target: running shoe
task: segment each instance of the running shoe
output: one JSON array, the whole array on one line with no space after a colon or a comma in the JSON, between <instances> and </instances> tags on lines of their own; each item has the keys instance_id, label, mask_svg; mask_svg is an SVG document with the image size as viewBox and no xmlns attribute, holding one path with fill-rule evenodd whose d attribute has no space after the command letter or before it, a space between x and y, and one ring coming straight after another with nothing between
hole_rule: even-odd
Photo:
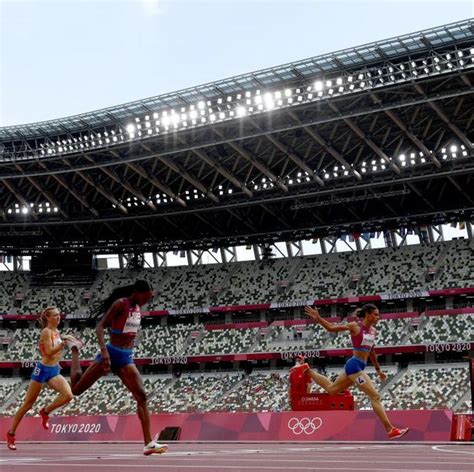
<instances>
[{"instance_id":1,"label":"running shoe","mask_svg":"<svg viewBox=\"0 0 474 472\"><path fill-rule=\"evenodd\" d=\"M49 415L46 413L44 408L41 408L39 412L42 421L42 425L44 429L48 430L49 428Z\"/></svg>"},{"instance_id":2,"label":"running shoe","mask_svg":"<svg viewBox=\"0 0 474 472\"><path fill-rule=\"evenodd\" d=\"M152 441L145 446L143 451L144 455L158 454L162 454L168 451L168 445L164 444L161 444L157 442L158 436L157 434Z\"/></svg>"},{"instance_id":3,"label":"running shoe","mask_svg":"<svg viewBox=\"0 0 474 472\"><path fill-rule=\"evenodd\" d=\"M74 347L76 347L78 351L83 347L84 343L83 341L75 337L72 337L74 338L69 340L69 339L65 341L66 346L70 349L71 349Z\"/></svg>"},{"instance_id":4,"label":"running shoe","mask_svg":"<svg viewBox=\"0 0 474 472\"><path fill-rule=\"evenodd\" d=\"M388 434L389 439L396 439L401 437L405 435L409 430L409 428L403 428L401 429L394 427Z\"/></svg>"},{"instance_id":5,"label":"running shoe","mask_svg":"<svg viewBox=\"0 0 474 472\"><path fill-rule=\"evenodd\" d=\"M16 438L15 434L11 433L12 432L7 432L6 438L7 440L7 447L11 450L17 450L15 442Z\"/></svg>"}]
</instances>

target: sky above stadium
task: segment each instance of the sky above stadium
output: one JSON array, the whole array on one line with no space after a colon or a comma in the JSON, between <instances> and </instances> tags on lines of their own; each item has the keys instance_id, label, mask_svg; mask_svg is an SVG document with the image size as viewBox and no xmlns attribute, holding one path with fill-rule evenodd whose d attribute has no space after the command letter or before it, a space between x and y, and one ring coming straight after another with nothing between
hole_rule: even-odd
<instances>
[{"instance_id":1,"label":"sky above stadium","mask_svg":"<svg viewBox=\"0 0 474 472\"><path fill-rule=\"evenodd\" d=\"M0 126L5 126L58 118L144 98L272 66L465 19L474 16L474 0L426 1L288 0L167 0L0 0Z\"/></svg>"}]
</instances>

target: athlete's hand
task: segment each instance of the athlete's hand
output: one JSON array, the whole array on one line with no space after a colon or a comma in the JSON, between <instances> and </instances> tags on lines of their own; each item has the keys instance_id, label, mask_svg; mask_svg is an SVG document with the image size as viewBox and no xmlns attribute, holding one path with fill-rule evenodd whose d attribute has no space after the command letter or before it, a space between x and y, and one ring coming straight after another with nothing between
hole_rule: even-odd
<instances>
[{"instance_id":1,"label":"athlete's hand","mask_svg":"<svg viewBox=\"0 0 474 472\"><path fill-rule=\"evenodd\" d=\"M60 337L64 340L71 341L75 340L75 337L71 335L64 334Z\"/></svg>"},{"instance_id":2,"label":"athlete's hand","mask_svg":"<svg viewBox=\"0 0 474 472\"><path fill-rule=\"evenodd\" d=\"M102 358L101 362L104 372L107 373L110 371L111 365L110 356L107 351L107 353L101 353L101 358Z\"/></svg>"},{"instance_id":3,"label":"athlete's hand","mask_svg":"<svg viewBox=\"0 0 474 472\"><path fill-rule=\"evenodd\" d=\"M306 306L304 310L307 315L312 318L319 323L321 319L321 317L317 308L313 308L308 306Z\"/></svg>"},{"instance_id":4,"label":"athlete's hand","mask_svg":"<svg viewBox=\"0 0 474 472\"><path fill-rule=\"evenodd\" d=\"M379 370L377 373L381 382L385 382L387 378L387 376L383 371Z\"/></svg>"}]
</instances>

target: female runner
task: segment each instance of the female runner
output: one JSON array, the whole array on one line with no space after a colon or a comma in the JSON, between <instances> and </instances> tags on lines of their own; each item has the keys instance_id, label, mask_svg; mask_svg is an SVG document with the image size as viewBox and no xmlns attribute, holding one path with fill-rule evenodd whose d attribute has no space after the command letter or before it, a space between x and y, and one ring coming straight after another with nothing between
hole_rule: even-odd
<instances>
[{"instance_id":1,"label":"female runner","mask_svg":"<svg viewBox=\"0 0 474 472\"><path fill-rule=\"evenodd\" d=\"M37 362L32 374L31 379L24 401L18 410L14 417L12 426L7 433L7 445L9 449L16 450L15 440L17 428L25 414L30 410L36 401L43 386L46 383L59 394L51 404L40 410L40 414L43 428L49 429L48 416L50 412L70 402L73 398L70 385L60 373L60 368L59 361L61 357L61 352L65 346L72 347L80 347L81 342L72 336L66 335L61 336L57 328L61 320L59 310L54 307L48 307L39 315L39 321L42 328L39 343L39 348L41 355L41 362Z\"/></svg>"},{"instance_id":2,"label":"female runner","mask_svg":"<svg viewBox=\"0 0 474 472\"><path fill-rule=\"evenodd\" d=\"M369 397L374 411L386 429L389 439L400 438L408 432L409 428L400 429L392 425L381 403L381 398L368 375L364 371L369 357L379 377L382 382L386 380L386 375L382 372L374 350L376 331L374 327L379 319L379 312L376 306L371 304L367 304L355 312L362 321L343 324L333 324L322 318L317 309L307 306L304 311L325 329L330 332L350 331L353 348L353 356L347 361L343 372L332 382L326 377L308 368L307 372L315 382L330 394L336 394L355 384Z\"/></svg>"},{"instance_id":3,"label":"female runner","mask_svg":"<svg viewBox=\"0 0 474 472\"><path fill-rule=\"evenodd\" d=\"M96 326L96 332L100 349L100 353L83 374L80 368L78 353L73 351L72 355L71 378L72 391L74 395L79 395L88 389L101 377L111 370L118 375L124 385L132 394L137 404L137 413L141 423L145 446L143 451L145 455L165 453L168 449L167 445L157 443L157 437L152 439L150 431L150 417L147 402L147 398L141 376L133 360L133 345L140 327L141 319L140 307L148 303L152 297L151 286L145 281L139 280L133 285L116 288L108 298L99 304L91 314L94 319L102 315L102 317ZM104 332L107 328L110 335L110 342L106 344Z\"/></svg>"}]
</instances>

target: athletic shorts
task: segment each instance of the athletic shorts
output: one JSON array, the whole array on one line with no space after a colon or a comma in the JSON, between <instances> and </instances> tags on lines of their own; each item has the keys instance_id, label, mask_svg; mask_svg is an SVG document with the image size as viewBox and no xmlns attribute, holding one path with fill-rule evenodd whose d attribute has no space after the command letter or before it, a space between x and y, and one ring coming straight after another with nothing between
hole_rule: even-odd
<instances>
[{"instance_id":1,"label":"athletic shorts","mask_svg":"<svg viewBox=\"0 0 474 472\"><path fill-rule=\"evenodd\" d=\"M58 364L54 366L49 366L45 365L40 362L37 362L34 368L31 376L31 380L33 380L42 384L47 382L60 374L61 367Z\"/></svg>"},{"instance_id":2,"label":"athletic shorts","mask_svg":"<svg viewBox=\"0 0 474 472\"><path fill-rule=\"evenodd\" d=\"M106 347L110 356L111 368L115 370L127 365L134 363L133 356L133 349L125 349L114 346L110 344L107 344ZM100 353L96 356L95 361L102 362L102 357Z\"/></svg>"},{"instance_id":3,"label":"athletic shorts","mask_svg":"<svg viewBox=\"0 0 474 472\"><path fill-rule=\"evenodd\" d=\"M351 376L349 375L355 374L361 372L365 369L366 365L366 363L354 356L347 360L347 361L344 368L346 375Z\"/></svg>"}]
</instances>

